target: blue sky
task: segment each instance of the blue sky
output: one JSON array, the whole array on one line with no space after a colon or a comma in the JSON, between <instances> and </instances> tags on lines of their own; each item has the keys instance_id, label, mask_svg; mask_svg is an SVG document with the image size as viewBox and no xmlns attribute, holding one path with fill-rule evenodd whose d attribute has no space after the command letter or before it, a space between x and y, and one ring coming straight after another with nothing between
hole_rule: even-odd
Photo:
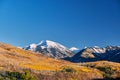
<instances>
[{"instance_id":1,"label":"blue sky","mask_svg":"<svg viewBox=\"0 0 120 80\"><path fill-rule=\"evenodd\" d=\"M83 48L85 46L97 46L116 45L120 45L120 1L118 0L0 0L0 41L3 42L17 46L25 46L31 43L37 43L41 41L42 40L52 40L60 43L66 45L64 46L70 47L74 46L79 48Z\"/></svg>"}]
</instances>

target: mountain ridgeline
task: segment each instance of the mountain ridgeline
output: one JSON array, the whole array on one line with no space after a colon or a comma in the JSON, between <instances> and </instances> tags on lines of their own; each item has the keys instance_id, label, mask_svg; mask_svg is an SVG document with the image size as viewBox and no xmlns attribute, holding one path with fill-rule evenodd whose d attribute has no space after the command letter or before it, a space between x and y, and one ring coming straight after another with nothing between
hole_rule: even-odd
<instances>
[{"instance_id":1,"label":"mountain ridgeline","mask_svg":"<svg viewBox=\"0 0 120 80\"><path fill-rule=\"evenodd\" d=\"M103 48L95 46L96 47L88 47L81 50L78 49L74 47L70 48L70 49L56 42L50 41L51 40L47 40L43 41L39 42L41 43L35 44L31 44L23 49L28 50L30 50L35 52L40 53L49 57L55 58L58 59L62 59L67 60L73 62L89 62L96 61L105 60L109 61L120 62L120 46L108 46Z\"/></svg>"},{"instance_id":2,"label":"mountain ridgeline","mask_svg":"<svg viewBox=\"0 0 120 80\"><path fill-rule=\"evenodd\" d=\"M88 62L97 61L104 60L116 62L120 62L120 46L108 46L104 48L96 47L92 47L86 48L82 50L73 56L70 60L73 62Z\"/></svg>"}]
</instances>

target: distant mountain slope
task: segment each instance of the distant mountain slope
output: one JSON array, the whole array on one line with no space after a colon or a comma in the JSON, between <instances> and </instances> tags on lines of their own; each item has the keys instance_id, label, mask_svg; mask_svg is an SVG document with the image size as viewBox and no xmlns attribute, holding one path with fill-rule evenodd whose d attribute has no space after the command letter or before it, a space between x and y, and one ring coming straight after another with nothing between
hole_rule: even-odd
<instances>
[{"instance_id":1,"label":"distant mountain slope","mask_svg":"<svg viewBox=\"0 0 120 80\"><path fill-rule=\"evenodd\" d=\"M50 41L51 40L46 40L44 41L39 42L41 43L35 44L30 44L29 46L24 48L26 50L31 50L32 51L41 53L50 57L59 59L62 58L69 57L73 56L73 52L69 50L69 49L62 45L56 42Z\"/></svg>"},{"instance_id":2,"label":"distant mountain slope","mask_svg":"<svg viewBox=\"0 0 120 80\"><path fill-rule=\"evenodd\" d=\"M102 60L106 60L111 61L120 62L120 46L108 46L104 48L95 47L91 48L93 47L87 48L86 48L82 50L71 58L71 61L76 62L88 62Z\"/></svg>"}]
</instances>

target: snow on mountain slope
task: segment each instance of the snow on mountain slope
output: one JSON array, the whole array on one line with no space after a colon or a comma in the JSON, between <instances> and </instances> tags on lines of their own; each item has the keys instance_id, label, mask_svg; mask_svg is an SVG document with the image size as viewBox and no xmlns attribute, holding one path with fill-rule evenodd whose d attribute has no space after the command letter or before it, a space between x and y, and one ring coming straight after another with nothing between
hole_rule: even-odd
<instances>
[{"instance_id":1,"label":"snow on mountain slope","mask_svg":"<svg viewBox=\"0 0 120 80\"><path fill-rule=\"evenodd\" d=\"M93 53L105 53L106 49L104 48L98 48L95 47L91 48L87 48L87 50Z\"/></svg>"},{"instance_id":2,"label":"snow on mountain slope","mask_svg":"<svg viewBox=\"0 0 120 80\"><path fill-rule=\"evenodd\" d=\"M102 48L98 47L94 46L96 47L88 47L82 50L78 53L73 56L72 59L73 62L85 62L92 61L103 60L116 61L120 61L119 58L120 60L120 53L119 55L120 51L120 46L109 46Z\"/></svg>"},{"instance_id":3,"label":"snow on mountain slope","mask_svg":"<svg viewBox=\"0 0 120 80\"><path fill-rule=\"evenodd\" d=\"M70 50L75 53L77 53L81 50L77 49L79 48L73 47L68 50Z\"/></svg>"},{"instance_id":4,"label":"snow on mountain slope","mask_svg":"<svg viewBox=\"0 0 120 80\"><path fill-rule=\"evenodd\" d=\"M31 45L23 49L28 50L29 50L42 53L43 54L53 58L59 58L57 59L62 58L69 57L73 56L73 52L69 50L69 49L62 45L56 42L50 41L51 40L47 40L43 41L39 42L41 43L35 44L29 44Z\"/></svg>"}]
</instances>

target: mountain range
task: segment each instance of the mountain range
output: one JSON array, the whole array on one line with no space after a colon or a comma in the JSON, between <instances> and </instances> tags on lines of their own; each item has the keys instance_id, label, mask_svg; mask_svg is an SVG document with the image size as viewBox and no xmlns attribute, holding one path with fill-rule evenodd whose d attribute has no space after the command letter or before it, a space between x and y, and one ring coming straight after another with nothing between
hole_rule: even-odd
<instances>
[{"instance_id":1,"label":"mountain range","mask_svg":"<svg viewBox=\"0 0 120 80\"><path fill-rule=\"evenodd\" d=\"M87 47L81 50L80 50L77 48L76 47L68 48L64 46L59 43L53 41L47 40L43 41L39 42L41 43L35 44L31 44L23 49L28 50L30 50L35 52L40 53L49 57L55 58L58 59L62 59L67 60L73 62L89 62L96 61L105 60L109 61L120 62L120 46L112 46L102 47L104 48L96 46L92 47Z\"/></svg>"},{"instance_id":2,"label":"mountain range","mask_svg":"<svg viewBox=\"0 0 120 80\"><path fill-rule=\"evenodd\" d=\"M89 62L96 61L105 60L109 61L120 62L120 46L108 46L103 48L97 47L90 47L83 49L72 57L71 60L73 62Z\"/></svg>"}]
</instances>

